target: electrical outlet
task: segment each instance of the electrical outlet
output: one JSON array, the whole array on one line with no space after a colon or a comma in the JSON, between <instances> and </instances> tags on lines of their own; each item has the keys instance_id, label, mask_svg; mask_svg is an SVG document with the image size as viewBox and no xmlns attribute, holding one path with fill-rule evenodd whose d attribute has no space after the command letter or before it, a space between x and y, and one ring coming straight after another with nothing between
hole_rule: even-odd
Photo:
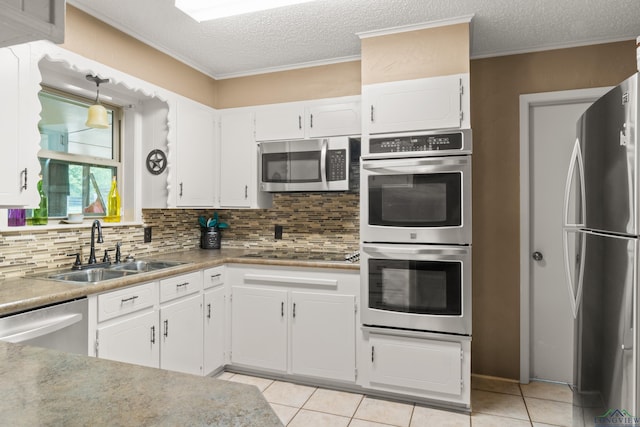
<instances>
[{"instance_id":1,"label":"electrical outlet","mask_svg":"<svg viewBox=\"0 0 640 427\"><path fill-rule=\"evenodd\" d=\"M152 240L152 227L148 226L150 227L144 227L144 243L150 243Z\"/></svg>"},{"instance_id":2,"label":"electrical outlet","mask_svg":"<svg viewBox=\"0 0 640 427\"><path fill-rule=\"evenodd\" d=\"M283 231L283 226L281 225L275 225L274 236L275 239L277 240L282 239Z\"/></svg>"}]
</instances>

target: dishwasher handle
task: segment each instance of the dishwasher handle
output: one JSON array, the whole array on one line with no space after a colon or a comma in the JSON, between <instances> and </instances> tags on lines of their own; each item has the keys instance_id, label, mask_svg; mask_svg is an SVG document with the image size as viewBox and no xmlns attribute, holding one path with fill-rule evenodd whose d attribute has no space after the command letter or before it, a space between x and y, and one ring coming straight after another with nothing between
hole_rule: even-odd
<instances>
[{"instance_id":1,"label":"dishwasher handle","mask_svg":"<svg viewBox=\"0 0 640 427\"><path fill-rule=\"evenodd\" d=\"M13 343L20 343L52 333L80 322L83 318L82 313L75 313L48 319L43 322L37 322L27 327L28 329L6 335L0 336L0 341L3 341Z\"/></svg>"}]
</instances>

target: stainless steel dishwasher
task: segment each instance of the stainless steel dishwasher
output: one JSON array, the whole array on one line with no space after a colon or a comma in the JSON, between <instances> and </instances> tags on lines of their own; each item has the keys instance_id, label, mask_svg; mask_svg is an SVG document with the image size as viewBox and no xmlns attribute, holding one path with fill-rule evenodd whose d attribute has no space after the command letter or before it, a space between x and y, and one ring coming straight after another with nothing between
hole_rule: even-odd
<instances>
[{"instance_id":1,"label":"stainless steel dishwasher","mask_svg":"<svg viewBox=\"0 0 640 427\"><path fill-rule=\"evenodd\" d=\"M36 346L84 355L88 355L88 298L79 299L23 312L18 314L5 316L0 318L0 340L13 343L17 343Z\"/></svg>"}]
</instances>

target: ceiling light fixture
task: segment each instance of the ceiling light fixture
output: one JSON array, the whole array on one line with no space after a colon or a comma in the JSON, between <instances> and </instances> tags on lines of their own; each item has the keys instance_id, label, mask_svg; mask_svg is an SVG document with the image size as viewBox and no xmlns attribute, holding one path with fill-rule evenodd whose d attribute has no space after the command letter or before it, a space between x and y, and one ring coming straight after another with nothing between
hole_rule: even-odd
<instances>
[{"instance_id":1,"label":"ceiling light fixture","mask_svg":"<svg viewBox=\"0 0 640 427\"><path fill-rule=\"evenodd\" d=\"M102 79L96 76L90 75L86 75L87 80L95 82L97 89L96 99L94 105L90 106L88 112L87 120L85 124L87 126L93 128L105 129L109 127L109 124L107 111L104 106L101 105L99 99L99 86L101 83L105 83L109 82L109 79Z\"/></svg>"},{"instance_id":2,"label":"ceiling light fixture","mask_svg":"<svg viewBox=\"0 0 640 427\"><path fill-rule=\"evenodd\" d=\"M175 7L179 9L192 18L199 22L265 10L286 6L310 2L316 0L175 0Z\"/></svg>"}]
</instances>

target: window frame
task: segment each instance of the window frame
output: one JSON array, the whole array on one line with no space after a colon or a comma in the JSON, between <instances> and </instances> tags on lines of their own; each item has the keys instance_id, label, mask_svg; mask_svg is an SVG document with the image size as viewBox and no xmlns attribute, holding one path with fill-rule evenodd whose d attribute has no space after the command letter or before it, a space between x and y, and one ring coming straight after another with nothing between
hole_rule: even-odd
<instances>
[{"instance_id":1,"label":"window frame","mask_svg":"<svg viewBox=\"0 0 640 427\"><path fill-rule=\"evenodd\" d=\"M115 169L116 178L118 183L122 183L123 169L124 165L122 157L122 143L124 107L107 102L101 99L99 103L112 112L112 159L77 154L73 154L39 148L37 156L41 163L49 159L78 165L111 167ZM38 93L39 96L41 92L70 100L92 105L95 103L95 99L64 91L41 83L41 89ZM120 184L118 189L123 202L122 208L124 211L124 203L125 199L123 186ZM102 215L91 215L91 218L100 219L107 215L105 211ZM52 220L57 220L65 218L60 216L47 216ZM107 193L102 196L106 199Z\"/></svg>"}]
</instances>

